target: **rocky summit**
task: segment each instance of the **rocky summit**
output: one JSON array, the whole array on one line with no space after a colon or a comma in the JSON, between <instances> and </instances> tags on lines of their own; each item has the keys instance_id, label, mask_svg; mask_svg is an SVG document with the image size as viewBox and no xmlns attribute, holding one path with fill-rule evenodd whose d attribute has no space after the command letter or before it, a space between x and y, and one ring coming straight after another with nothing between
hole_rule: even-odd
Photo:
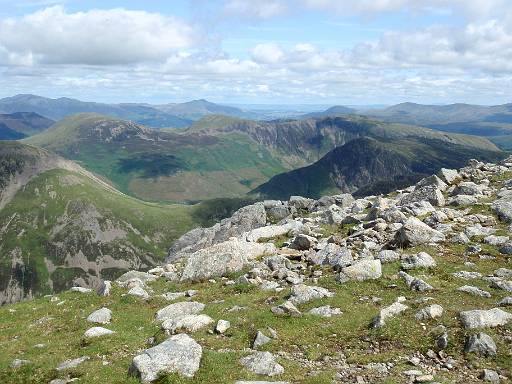
<instances>
[{"instance_id":1,"label":"rocky summit","mask_svg":"<svg viewBox=\"0 0 512 384\"><path fill-rule=\"evenodd\" d=\"M512 157L496 164L471 160L463 169L444 169L412 186L387 194L356 199L347 193L315 199L293 196L287 201L269 200L246 206L213 227L193 229L171 244L165 264L148 270L127 272L115 281L103 281L97 289L77 289L0 307L0 382L5 383L250 383L445 383L511 382L512 372Z\"/></svg>"}]
</instances>

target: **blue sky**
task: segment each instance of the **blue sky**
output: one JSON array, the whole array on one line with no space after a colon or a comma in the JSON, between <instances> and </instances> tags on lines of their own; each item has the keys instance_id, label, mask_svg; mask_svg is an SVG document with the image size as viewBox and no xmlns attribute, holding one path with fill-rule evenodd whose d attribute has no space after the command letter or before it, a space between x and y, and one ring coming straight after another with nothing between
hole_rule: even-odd
<instances>
[{"instance_id":1,"label":"blue sky","mask_svg":"<svg viewBox=\"0 0 512 384\"><path fill-rule=\"evenodd\" d=\"M512 102L512 0L258 0L206 0L141 1L21 0L15 1L0 0L0 97L21 93L32 93L52 97L64 96L108 102L176 102L202 98L223 103L314 104L387 104L409 101L424 103L442 103L461 102L492 104Z\"/></svg>"}]
</instances>

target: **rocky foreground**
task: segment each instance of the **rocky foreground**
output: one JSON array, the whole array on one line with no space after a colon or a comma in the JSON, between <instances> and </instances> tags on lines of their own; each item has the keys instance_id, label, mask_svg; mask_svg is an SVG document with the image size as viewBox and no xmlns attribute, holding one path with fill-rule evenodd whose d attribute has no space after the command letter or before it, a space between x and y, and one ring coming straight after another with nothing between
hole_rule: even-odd
<instances>
[{"instance_id":1,"label":"rocky foreground","mask_svg":"<svg viewBox=\"0 0 512 384\"><path fill-rule=\"evenodd\" d=\"M269 383L413 383L508 382L512 376L512 241L510 237L512 218L512 157L501 164L486 164L473 160L461 171L444 169L409 188L384 196L355 199L350 195L327 196L317 200L293 197L288 201L267 201L245 207L213 227L191 230L172 245L165 265L146 272L130 271L112 283L105 281L98 293L77 286L70 292L0 309L0 347L5 350L0 361L2 382L134 382Z\"/></svg>"}]
</instances>

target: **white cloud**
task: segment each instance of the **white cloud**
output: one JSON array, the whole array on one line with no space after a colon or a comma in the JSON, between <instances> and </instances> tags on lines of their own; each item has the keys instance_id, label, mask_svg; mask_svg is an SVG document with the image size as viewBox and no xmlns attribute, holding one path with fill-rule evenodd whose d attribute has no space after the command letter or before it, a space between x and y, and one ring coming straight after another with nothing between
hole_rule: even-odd
<instances>
[{"instance_id":1,"label":"white cloud","mask_svg":"<svg viewBox=\"0 0 512 384\"><path fill-rule=\"evenodd\" d=\"M91 10L86 12L68 13L59 5L35 12L20 19L0 19L0 46L11 55L22 57L32 57L38 61L46 63L103 65L118 64L126 64L144 61L163 61L176 50L190 47L198 41L199 37L194 29L186 23L177 19L143 11L131 11L122 9L100 10Z\"/></svg>"},{"instance_id":2,"label":"white cloud","mask_svg":"<svg viewBox=\"0 0 512 384\"><path fill-rule=\"evenodd\" d=\"M228 16L242 17L250 19L268 19L285 13L288 9L288 5L286 1L282 0L227 0L224 5L224 14Z\"/></svg>"},{"instance_id":3,"label":"white cloud","mask_svg":"<svg viewBox=\"0 0 512 384\"><path fill-rule=\"evenodd\" d=\"M259 63L270 64L279 62L283 58L284 54L279 45L274 43L266 43L264 44L259 44L255 46L252 50L252 56L253 60Z\"/></svg>"}]
</instances>

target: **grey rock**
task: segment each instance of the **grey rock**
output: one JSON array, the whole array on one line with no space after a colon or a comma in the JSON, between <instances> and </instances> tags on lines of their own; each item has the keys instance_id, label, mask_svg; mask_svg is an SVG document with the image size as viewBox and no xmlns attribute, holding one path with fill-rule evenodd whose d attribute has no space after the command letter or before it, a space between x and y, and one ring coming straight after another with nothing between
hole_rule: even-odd
<instances>
[{"instance_id":1,"label":"grey rock","mask_svg":"<svg viewBox=\"0 0 512 384\"><path fill-rule=\"evenodd\" d=\"M141 280L143 284L154 281L158 278L154 275L144 272L132 270L125 273L119 277L116 281L119 285L124 286L129 282L134 279L140 279L140 282Z\"/></svg>"},{"instance_id":2,"label":"grey rock","mask_svg":"<svg viewBox=\"0 0 512 384\"><path fill-rule=\"evenodd\" d=\"M269 337L265 335L260 331L257 331L257 333L253 342L253 346L252 344L253 349L257 349L262 346L272 341L273 340Z\"/></svg>"},{"instance_id":3,"label":"grey rock","mask_svg":"<svg viewBox=\"0 0 512 384\"><path fill-rule=\"evenodd\" d=\"M325 305L327 306L316 307L307 312L312 315L324 317L329 318L329 317L341 315L343 313L340 308L334 308L329 305Z\"/></svg>"},{"instance_id":4,"label":"grey rock","mask_svg":"<svg viewBox=\"0 0 512 384\"><path fill-rule=\"evenodd\" d=\"M504 244L499 248L500 253L508 255L512 255L512 242L508 242Z\"/></svg>"},{"instance_id":5,"label":"grey rock","mask_svg":"<svg viewBox=\"0 0 512 384\"><path fill-rule=\"evenodd\" d=\"M472 335L467 338L464 351L467 353L476 353L480 355L487 356L495 356L497 353L497 347L494 341L490 336L482 332L477 334Z\"/></svg>"},{"instance_id":6,"label":"grey rock","mask_svg":"<svg viewBox=\"0 0 512 384\"><path fill-rule=\"evenodd\" d=\"M391 305L380 310L379 314L372 320L372 327L377 328L384 326L386 321L391 318L403 312L409 308L408 306L404 304L399 300L397 300Z\"/></svg>"},{"instance_id":7,"label":"grey rock","mask_svg":"<svg viewBox=\"0 0 512 384\"><path fill-rule=\"evenodd\" d=\"M101 296L105 296L105 297L110 295L111 287L111 281L105 280L104 282L103 280L97 292Z\"/></svg>"},{"instance_id":8,"label":"grey rock","mask_svg":"<svg viewBox=\"0 0 512 384\"><path fill-rule=\"evenodd\" d=\"M503 278L512 278L512 269L504 268L500 268L494 271L494 275Z\"/></svg>"},{"instance_id":9,"label":"grey rock","mask_svg":"<svg viewBox=\"0 0 512 384\"><path fill-rule=\"evenodd\" d=\"M70 289L71 292L88 293L92 292L92 289L83 287L76 286L71 288Z\"/></svg>"},{"instance_id":10,"label":"grey rock","mask_svg":"<svg viewBox=\"0 0 512 384\"><path fill-rule=\"evenodd\" d=\"M490 235L486 237L485 236L484 241L487 245L488 244L496 246L503 245L509 241L509 236L500 236Z\"/></svg>"},{"instance_id":11,"label":"grey rock","mask_svg":"<svg viewBox=\"0 0 512 384\"><path fill-rule=\"evenodd\" d=\"M506 297L505 297L501 300L498 303L499 306L512 306L512 296L508 296Z\"/></svg>"},{"instance_id":12,"label":"grey rock","mask_svg":"<svg viewBox=\"0 0 512 384\"><path fill-rule=\"evenodd\" d=\"M479 377L481 380L494 383L498 383L500 382L500 378L498 373L496 371L489 369L483 369L483 370Z\"/></svg>"},{"instance_id":13,"label":"grey rock","mask_svg":"<svg viewBox=\"0 0 512 384\"><path fill-rule=\"evenodd\" d=\"M268 352L256 352L240 359L240 363L244 366L250 371L254 373L262 375L273 376L278 375L284 373L284 369L276 360L275 356Z\"/></svg>"},{"instance_id":14,"label":"grey rock","mask_svg":"<svg viewBox=\"0 0 512 384\"><path fill-rule=\"evenodd\" d=\"M11 362L10 367L10 368L15 369L17 369L21 367L26 365L31 364L31 362L30 360L22 359L15 359Z\"/></svg>"},{"instance_id":15,"label":"grey rock","mask_svg":"<svg viewBox=\"0 0 512 384\"><path fill-rule=\"evenodd\" d=\"M460 312L459 316L462 323L465 328L469 329L491 327L495 327L505 325L512 321L512 314L504 311L498 308L494 308L489 310L473 310Z\"/></svg>"},{"instance_id":16,"label":"grey rock","mask_svg":"<svg viewBox=\"0 0 512 384\"><path fill-rule=\"evenodd\" d=\"M449 185L451 185L455 183L462 178L461 177L458 171L453 169L451 169L441 168L441 169L438 173L439 178L444 182Z\"/></svg>"},{"instance_id":17,"label":"grey rock","mask_svg":"<svg viewBox=\"0 0 512 384\"><path fill-rule=\"evenodd\" d=\"M460 244L467 244L471 241L470 240L465 233L461 232L451 237L450 241L451 243Z\"/></svg>"},{"instance_id":18,"label":"grey rock","mask_svg":"<svg viewBox=\"0 0 512 384\"><path fill-rule=\"evenodd\" d=\"M485 291L479 288L474 286L465 285L457 289L458 291L468 293L473 295L488 298L492 297L491 296L491 294L487 291Z\"/></svg>"},{"instance_id":19,"label":"grey rock","mask_svg":"<svg viewBox=\"0 0 512 384\"><path fill-rule=\"evenodd\" d=\"M242 270L258 257L275 253L276 250L273 244L263 244L243 241L236 239L231 240L197 251L189 256L181 277L181 281L198 281L221 276Z\"/></svg>"},{"instance_id":20,"label":"grey rock","mask_svg":"<svg viewBox=\"0 0 512 384\"><path fill-rule=\"evenodd\" d=\"M148 383L154 381L163 373L177 373L182 376L192 378L199 368L202 355L202 347L194 340L189 336L185 334L179 334L171 337L157 346L147 349L133 359L132 364L129 371L131 375L138 377L144 383Z\"/></svg>"},{"instance_id":21,"label":"grey rock","mask_svg":"<svg viewBox=\"0 0 512 384\"><path fill-rule=\"evenodd\" d=\"M281 315L289 315L293 317L301 316L301 313L295 306L292 302L288 300L281 304L277 306L271 308L271 310L274 314Z\"/></svg>"},{"instance_id":22,"label":"grey rock","mask_svg":"<svg viewBox=\"0 0 512 384\"><path fill-rule=\"evenodd\" d=\"M403 246L415 246L429 243L433 243L445 240L445 235L438 231L433 229L415 217L410 217L397 232L395 238L398 243Z\"/></svg>"},{"instance_id":23,"label":"grey rock","mask_svg":"<svg viewBox=\"0 0 512 384\"><path fill-rule=\"evenodd\" d=\"M162 323L162 329L172 334L182 331L188 332L190 333L195 332L204 327L214 322L212 318L204 314L190 314L186 315L180 316L175 316L171 318L166 318Z\"/></svg>"},{"instance_id":24,"label":"grey rock","mask_svg":"<svg viewBox=\"0 0 512 384\"><path fill-rule=\"evenodd\" d=\"M437 188L441 191L443 192L447 190L448 186L446 182L436 175L432 175L421 180L416 184L416 188L419 188L428 186L432 186Z\"/></svg>"},{"instance_id":25,"label":"grey rock","mask_svg":"<svg viewBox=\"0 0 512 384\"><path fill-rule=\"evenodd\" d=\"M391 250L383 250L378 253L377 257L381 262L382 263L388 263L396 261L400 259L400 255L398 252Z\"/></svg>"},{"instance_id":26,"label":"grey rock","mask_svg":"<svg viewBox=\"0 0 512 384\"><path fill-rule=\"evenodd\" d=\"M156 321L163 321L166 319L171 319L188 315L193 315L198 314L204 310L205 306L204 304L197 302L192 301L190 302L184 302L174 303L167 306L161 309L156 313L155 318Z\"/></svg>"},{"instance_id":27,"label":"grey rock","mask_svg":"<svg viewBox=\"0 0 512 384\"><path fill-rule=\"evenodd\" d=\"M507 223L512 223L512 196L507 196L509 197L504 197L494 201L491 207L492 209L497 215L499 219Z\"/></svg>"},{"instance_id":28,"label":"grey rock","mask_svg":"<svg viewBox=\"0 0 512 384\"><path fill-rule=\"evenodd\" d=\"M224 334L231 326L231 325L230 321L224 320L220 319L222 320L218 320L217 325L216 323L215 331L220 334Z\"/></svg>"},{"instance_id":29,"label":"grey rock","mask_svg":"<svg viewBox=\"0 0 512 384\"><path fill-rule=\"evenodd\" d=\"M235 384L290 384L289 382L279 381L275 382L277 381L268 382L270 381L247 381L241 380L243 381L238 380L240 381L236 381Z\"/></svg>"},{"instance_id":30,"label":"grey rock","mask_svg":"<svg viewBox=\"0 0 512 384\"><path fill-rule=\"evenodd\" d=\"M308 250L314 246L315 246L317 242L316 238L303 234L298 234L293 240L290 246L290 248L298 250Z\"/></svg>"},{"instance_id":31,"label":"grey rock","mask_svg":"<svg viewBox=\"0 0 512 384\"><path fill-rule=\"evenodd\" d=\"M478 279L482 277L482 274L478 272L474 271L458 271L451 274L455 277L467 280L474 279Z\"/></svg>"},{"instance_id":32,"label":"grey rock","mask_svg":"<svg viewBox=\"0 0 512 384\"><path fill-rule=\"evenodd\" d=\"M478 184L476 184L473 182L460 182L455 188L451 194L452 196L461 195L470 196L479 195L483 195L485 188L486 190L486 186Z\"/></svg>"},{"instance_id":33,"label":"grey rock","mask_svg":"<svg viewBox=\"0 0 512 384\"><path fill-rule=\"evenodd\" d=\"M412 276L403 271L399 271L399 276L403 278L405 282L409 287L409 288L413 290L422 292L425 291L429 291L434 289L433 287L424 281L418 278Z\"/></svg>"},{"instance_id":34,"label":"grey rock","mask_svg":"<svg viewBox=\"0 0 512 384\"><path fill-rule=\"evenodd\" d=\"M299 284L292 287L290 296L289 301L295 305L303 304L308 302L312 300L319 299L326 297L331 297L335 294L324 288L315 286L310 286L303 284Z\"/></svg>"},{"instance_id":35,"label":"grey rock","mask_svg":"<svg viewBox=\"0 0 512 384\"><path fill-rule=\"evenodd\" d=\"M307 198L300 196L290 196L288 204L293 207L300 210L309 210L312 206L314 204L314 200L309 198Z\"/></svg>"},{"instance_id":36,"label":"grey rock","mask_svg":"<svg viewBox=\"0 0 512 384\"><path fill-rule=\"evenodd\" d=\"M415 318L420 321L429 320L438 318L442 316L444 310L443 307L437 304L434 304L429 306L422 309L415 314Z\"/></svg>"},{"instance_id":37,"label":"grey rock","mask_svg":"<svg viewBox=\"0 0 512 384\"><path fill-rule=\"evenodd\" d=\"M87 321L94 323L102 324L106 324L110 322L112 317L112 313L110 309L104 307L102 308L97 310L93 312L87 317Z\"/></svg>"},{"instance_id":38,"label":"grey rock","mask_svg":"<svg viewBox=\"0 0 512 384\"><path fill-rule=\"evenodd\" d=\"M372 279L377 279L382 276L382 272L381 261L378 259L373 259L367 258L356 262L350 266L342 268L342 273L350 279L360 281Z\"/></svg>"},{"instance_id":39,"label":"grey rock","mask_svg":"<svg viewBox=\"0 0 512 384\"><path fill-rule=\"evenodd\" d=\"M90 359L89 355L77 358L67 360L58 365L56 369L58 371L60 371L68 369L75 368L84 362Z\"/></svg>"},{"instance_id":40,"label":"grey rock","mask_svg":"<svg viewBox=\"0 0 512 384\"><path fill-rule=\"evenodd\" d=\"M436 267L437 263L428 253L424 252L420 252L420 253L413 255L408 256L404 258L401 265L403 270L407 270L419 268L431 268Z\"/></svg>"},{"instance_id":41,"label":"grey rock","mask_svg":"<svg viewBox=\"0 0 512 384\"><path fill-rule=\"evenodd\" d=\"M432 206L436 206L440 207L445 205L445 199L441 190L437 187L433 185L429 185L427 186L421 187L414 190L414 191L400 199L399 205L405 205L425 201L429 202Z\"/></svg>"},{"instance_id":42,"label":"grey rock","mask_svg":"<svg viewBox=\"0 0 512 384\"><path fill-rule=\"evenodd\" d=\"M113 331L102 327L92 327L85 332L84 335L85 338L92 338L110 335L115 333L117 333Z\"/></svg>"},{"instance_id":43,"label":"grey rock","mask_svg":"<svg viewBox=\"0 0 512 384\"><path fill-rule=\"evenodd\" d=\"M130 295L142 298L143 299L148 299L149 297L149 296L148 292L141 287L139 286L135 286L128 291L127 294Z\"/></svg>"},{"instance_id":44,"label":"grey rock","mask_svg":"<svg viewBox=\"0 0 512 384\"><path fill-rule=\"evenodd\" d=\"M490 286L493 288L500 289L508 292L512 292L512 281L510 281L503 279L499 278L495 278L490 282Z\"/></svg>"},{"instance_id":45,"label":"grey rock","mask_svg":"<svg viewBox=\"0 0 512 384\"><path fill-rule=\"evenodd\" d=\"M491 235L497 231L495 230L497 229L484 227L480 224L478 223L473 226L465 228L465 234L471 239L472 237L479 236L486 236Z\"/></svg>"}]
</instances>

